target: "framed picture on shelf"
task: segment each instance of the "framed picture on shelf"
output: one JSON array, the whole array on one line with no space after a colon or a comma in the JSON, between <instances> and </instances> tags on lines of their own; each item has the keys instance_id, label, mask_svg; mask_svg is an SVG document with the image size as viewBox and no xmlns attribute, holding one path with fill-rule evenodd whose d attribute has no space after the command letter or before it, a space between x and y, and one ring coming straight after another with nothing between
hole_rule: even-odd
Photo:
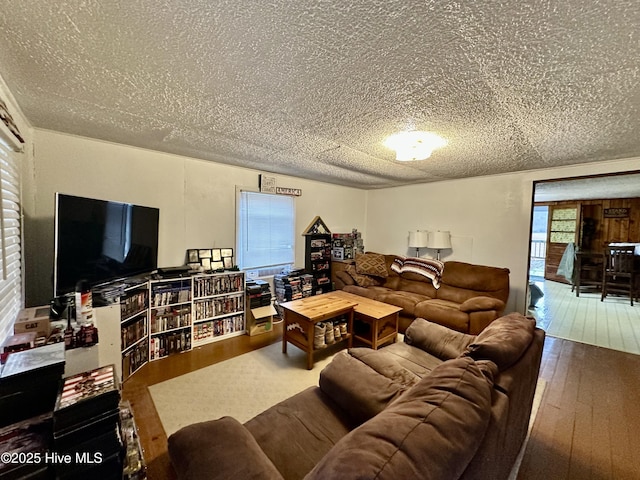
<instances>
[{"instance_id":1,"label":"framed picture on shelf","mask_svg":"<svg viewBox=\"0 0 640 480\"><path fill-rule=\"evenodd\" d=\"M199 261L198 250L194 249L188 249L187 252L188 263L199 263Z\"/></svg>"},{"instance_id":2,"label":"framed picture on shelf","mask_svg":"<svg viewBox=\"0 0 640 480\"><path fill-rule=\"evenodd\" d=\"M212 253L211 258L212 261L221 261L222 259L221 250L219 249L212 249Z\"/></svg>"},{"instance_id":3,"label":"framed picture on shelf","mask_svg":"<svg viewBox=\"0 0 640 480\"><path fill-rule=\"evenodd\" d=\"M224 265L223 261L213 261L215 262L211 262L211 269L214 270L220 270L224 269Z\"/></svg>"},{"instance_id":4,"label":"framed picture on shelf","mask_svg":"<svg viewBox=\"0 0 640 480\"><path fill-rule=\"evenodd\" d=\"M211 249L202 249L198 250L198 256L200 260L207 258L211 259L212 253Z\"/></svg>"},{"instance_id":5,"label":"framed picture on shelf","mask_svg":"<svg viewBox=\"0 0 640 480\"><path fill-rule=\"evenodd\" d=\"M229 269L233 267L233 261L232 257L224 257L223 260L224 267L225 269Z\"/></svg>"},{"instance_id":6,"label":"framed picture on shelf","mask_svg":"<svg viewBox=\"0 0 640 480\"><path fill-rule=\"evenodd\" d=\"M233 257L233 249L231 248L223 248L225 249L221 249L221 255L223 258L226 257Z\"/></svg>"},{"instance_id":7,"label":"framed picture on shelf","mask_svg":"<svg viewBox=\"0 0 640 480\"><path fill-rule=\"evenodd\" d=\"M211 270L211 259L209 258L201 258L201 264L206 271Z\"/></svg>"}]
</instances>

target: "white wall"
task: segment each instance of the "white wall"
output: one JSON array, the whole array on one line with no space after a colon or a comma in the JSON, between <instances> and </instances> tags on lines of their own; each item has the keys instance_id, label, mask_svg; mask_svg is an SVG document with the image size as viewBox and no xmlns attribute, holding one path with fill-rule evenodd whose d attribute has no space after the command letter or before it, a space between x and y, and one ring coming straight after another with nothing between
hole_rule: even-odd
<instances>
[{"instance_id":1,"label":"white wall","mask_svg":"<svg viewBox=\"0 0 640 480\"><path fill-rule=\"evenodd\" d=\"M235 186L258 188L258 171L219 164L44 130L35 129L35 151L23 185L25 201L25 255L26 301L29 306L47 303L53 294L52 284L54 235L54 193L58 192L88 197L133 203L160 208L159 266L183 265L187 248L235 247ZM364 232L366 191L275 174L278 186L302 188L302 196L296 198L296 230L301 233L316 215L320 215L329 228L335 232L351 231L352 227ZM304 266L304 241L299 236L296 245L296 265Z\"/></svg>"},{"instance_id":2,"label":"white wall","mask_svg":"<svg viewBox=\"0 0 640 480\"><path fill-rule=\"evenodd\" d=\"M504 267L510 268L511 293L507 310L525 312L528 260L529 238L534 181L607 173L640 170L640 158L624 160L594 163L577 166L440 182L379 190L369 192L367 201L366 244L368 250L384 253L401 253L413 256L416 249L408 249L408 231L413 230L450 230L452 237L452 250L441 252L441 259ZM435 252L422 248L420 256L435 256Z\"/></svg>"},{"instance_id":3,"label":"white wall","mask_svg":"<svg viewBox=\"0 0 640 480\"><path fill-rule=\"evenodd\" d=\"M35 134L35 153L24 178L25 244L25 271L27 306L48 302L52 294L54 192L58 191L71 194L129 202L161 208L159 264L163 266L182 265L187 248L233 246L235 242L235 186L257 187L259 171L229 166L37 129ZM315 215L320 215L333 232L347 232L354 228L362 231L366 249L386 253L416 254L406 246L409 230L451 230L453 250L442 252L442 258L510 268L512 290L507 310L524 311L526 297L529 237L533 181L636 170L640 170L640 158L576 166L366 191L284 176L277 176L278 185L303 189L303 196L296 199L296 230L301 233ZM304 266L304 244L301 238L296 247L296 265ZM420 256L433 256L434 252L421 249Z\"/></svg>"}]
</instances>

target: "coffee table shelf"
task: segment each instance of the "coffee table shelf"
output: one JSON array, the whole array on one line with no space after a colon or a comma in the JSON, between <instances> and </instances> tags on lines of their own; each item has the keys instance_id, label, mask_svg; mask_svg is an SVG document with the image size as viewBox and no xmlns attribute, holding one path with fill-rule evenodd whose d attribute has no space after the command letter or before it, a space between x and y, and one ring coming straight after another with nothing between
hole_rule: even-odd
<instances>
[{"instance_id":1,"label":"coffee table shelf","mask_svg":"<svg viewBox=\"0 0 640 480\"><path fill-rule=\"evenodd\" d=\"M399 313L402 308L339 290L326 294L334 296L334 298L340 298L358 303L354 310L354 327L353 331L354 339L363 343L375 349L387 343L395 342L397 338Z\"/></svg>"},{"instance_id":2,"label":"coffee table shelf","mask_svg":"<svg viewBox=\"0 0 640 480\"><path fill-rule=\"evenodd\" d=\"M309 297L279 304L283 308L284 319L282 352L287 354L287 343L291 343L307 353L307 368L312 370L314 361L313 354L322 349L314 349L314 328L317 323L325 321L345 315L347 316L347 334L339 342L345 342L349 349L352 345L352 334L355 302L344 298L330 297L331 293ZM296 329L295 325L301 327Z\"/></svg>"}]
</instances>

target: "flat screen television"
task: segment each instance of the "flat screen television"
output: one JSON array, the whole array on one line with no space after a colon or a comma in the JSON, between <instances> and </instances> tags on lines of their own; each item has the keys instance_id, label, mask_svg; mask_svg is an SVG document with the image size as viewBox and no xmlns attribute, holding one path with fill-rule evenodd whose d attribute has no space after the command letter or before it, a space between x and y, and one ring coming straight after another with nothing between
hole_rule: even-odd
<instances>
[{"instance_id":1,"label":"flat screen television","mask_svg":"<svg viewBox=\"0 0 640 480\"><path fill-rule=\"evenodd\" d=\"M121 278L155 270L157 265L159 209L125 203L86 198L56 193L55 226L54 295L58 296L74 291L78 281L85 280L92 286Z\"/></svg>"}]
</instances>

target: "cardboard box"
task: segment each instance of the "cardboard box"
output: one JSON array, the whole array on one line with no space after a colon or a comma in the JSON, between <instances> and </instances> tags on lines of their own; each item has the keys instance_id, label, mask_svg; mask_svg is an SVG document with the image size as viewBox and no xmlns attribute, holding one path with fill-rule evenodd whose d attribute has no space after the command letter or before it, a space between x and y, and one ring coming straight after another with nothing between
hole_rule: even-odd
<instances>
[{"instance_id":1,"label":"cardboard box","mask_svg":"<svg viewBox=\"0 0 640 480\"><path fill-rule=\"evenodd\" d=\"M258 335L269 332L273 329L273 316L277 313L273 305L270 305L248 310L248 331L250 336Z\"/></svg>"},{"instance_id":2,"label":"cardboard box","mask_svg":"<svg viewBox=\"0 0 640 480\"><path fill-rule=\"evenodd\" d=\"M48 306L42 306L23 309L16 320L14 326L14 334L35 332L38 337L48 337L50 334L50 325L49 312L50 310Z\"/></svg>"}]
</instances>

